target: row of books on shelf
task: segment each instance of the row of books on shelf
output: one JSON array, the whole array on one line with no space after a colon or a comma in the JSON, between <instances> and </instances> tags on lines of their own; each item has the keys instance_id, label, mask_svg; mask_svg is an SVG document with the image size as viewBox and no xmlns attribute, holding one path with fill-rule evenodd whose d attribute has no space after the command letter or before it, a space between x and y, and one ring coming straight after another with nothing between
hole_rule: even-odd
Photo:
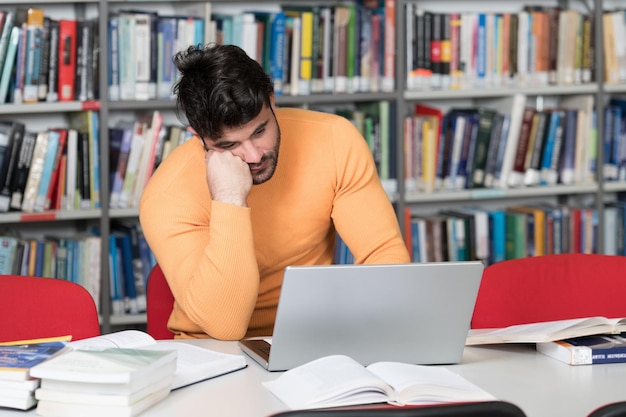
<instances>
[{"instance_id":1,"label":"row of books on shelf","mask_svg":"<svg viewBox=\"0 0 626 417\"><path fill-rule=\"evenodd\" d=\"M108 244L109 255L112 313L113 315L136 314L146 312L146 295L147 283L150 272L156 263L154 256L148 245L140 226L136 223L116 222L112 225Z\"/></svg>"},{"instance_id":2,"label":"row of books on shelf","mask_svg":"<svg viewBox=\"0 0 626 417\"><path fill-rule=\"evenodd\" d=\"M597 208L546 204L528 204L493 209L473 207L442 209L433 213L415 214L407 207L405 214L405 241L414 262L433 262L479 260L489 264L523 257L565 253L598 253L599 239L600 234ZM622 201L608 202L603 209L605 218L602 232L603 254L626 256L626 204Z\"/></svg>"},{"instance_id":3,"label":"row of books on shelf","mask_svg":"<svg viewBox=\"0 0 626 417\"><path fill-rule=\"evenodd\" d=\"M19 7L11 10L0 10L0 103L26 103L72 101L76 100L85 101L93 100L99 97L97 78L99 60L98 53L98 30L97 19L53 19L45 15L45 10L38 8Z\"/></svg>"},{"instance_id":4,"label":"row of books on shelf","mask_svg":"<svg viewBox=\"0 0 626 417\"><path fill-rule=\"evenodd\" d=\"M529 105L523 93L508 97L493 99L478 99L476 107L443 109L421 104L416 105L414 115L405 118L404 140L405 154L405 177L407 190L427 192L485 188L506 188L563 184L567 185L594 183L597 165L597 129L593 95L569 96L562 98L560 105L554 108L538 108ZM616 143L605 156L607 161L614 161L622 148L616 145L621 141L619 130L604 130L606 143ZM606 179L618 179L611 176ZM617 108L611 104L610 109Z\"/></svg>"},{"instance_id":5,"label":"row of books on shelf","mask_svg":"<svg viewBox=\"0 0 626 417\"><path fill-rule=\"evenodd\" d=\"M109 129L109 136L110 208L129 208L138 207L142 191L156 169L175 147L187 141L193 135L186 129L177 125L164 124L162 114L157 110L132 120L121 121Z\"/></svg>"},{"instance_id":6,"label":"row of books on shelf","mask_svg":"<svg viewBox=\"0 0 626 417\"><path fill-rule=\"evenodd\" d=\"M88 290L99 308L100 302L100 266L101 242L100 237L91 233L85 233L69 237L63 236L46 236L38 238L27 238L9 235L0 236L0 274L6 274L42 277L62 279L80 284Z\"/></svg>"},{"instance_id":7,"label":"row of books on shelf","mask_svg":"<svg viewBox=\"0 0 626 417\"><path fill-rule=\"evenodd\" d=\"M156 12L136 10L115 13L109 17L109 99L114 100L145 100L157 98L171 98L173 85L178 75L170 56L192 45L206 43L233 44L239 46L262 65L273 80L276 95L307 95L313 93L346 93L372 91L393 91L395 87L395 0L377 1L360 1L351 4L332 6L283 6L278 11L262 11L252 10L234 13L205 13L209 18L160 15Z\"/></svg>"},{"instance_id":8,"label":"row of books on shelf","mask_svg":"<svg viewBox=\"0 0 626 417\"><path fill-rule=\"evenodd\" d=\"M420 2L410 1L405 4L407 35L406 47L407 67L407 90L478 88L524 86L565 85L589 83L595 80L594 47L595 25L592 11L581 11L555 6L525 6L520 12L436 12L424 9ZM605 54L607 63L610 51L605 43ZM609 78L607 73L606 81L626 81Z\"/></svg>"},{"instance_id":9,"label":"row of books on shelf","mask_svg":"<svg viewBox=\"0 0 626 417\"><path fill-rule=\"evenodd\" d=\"M0 122L0 212L19 211L27 213L42 212L48 210L74 210L100 207L98 113L91 111L71 113L71 127L53 128L41 131L28 131L24 124L17 120Z\"/></svg>"},{"instance_id":10,"label":"row of books on shelf","mask_svg":"<svg viewBox=\"0 0 626 417\"><path fill-rule=\"evenodd\" d=\"M77 283L85 287L92 296L98 308L100 307L101 269L101 252L103 248L101 239L97 232L88 232L70 236L61 236L51 235L35 238L30 238L8 235L0 236L0 274L7 274L42 277L61 279ZM104 250L108 248L110 264L111 298L113 305L113 313L117 315L141 313L146 311L146 287L149 274L156 261L147 243L139 225L121 222L115 222L112 227L109 244Z\"/></svg>"}]
</instances>

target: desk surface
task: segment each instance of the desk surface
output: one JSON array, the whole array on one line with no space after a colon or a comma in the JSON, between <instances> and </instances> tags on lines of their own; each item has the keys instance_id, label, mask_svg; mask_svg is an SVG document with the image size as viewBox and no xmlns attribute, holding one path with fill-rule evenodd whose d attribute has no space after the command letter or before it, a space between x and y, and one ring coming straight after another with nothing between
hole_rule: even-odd
<instances>
[{"instance_id":1,"label":"desk surface","mask_svg":"<svg viewBox=\"0 0 626 417\"><path fill-rule=\"evenodd\" d=\"M604 404L617 401L626 401L626 390L623 385L626 380L626 363L583 366L570 366L538 353L529 345L504 345L498 346L466 347L461 365L446 366L489 392L500 399L510 401L521 407L528 417L547 417L554 416L585 417L594 409ZM276 378L281 374L267 372L246 356L249 365L246 369L180 389L171 393L165 400L143 413L141 417L188 417L198 415L213 415L227 417L264 417L287 409L285 405L262 386L260 382ZM244 355L237 346L236 342L223 342L212 340L200 340L191 342L217 351ZM26 412L0 408L0 417L31 417L36 415L34 410Z\"/></svg>"}]
</instances>

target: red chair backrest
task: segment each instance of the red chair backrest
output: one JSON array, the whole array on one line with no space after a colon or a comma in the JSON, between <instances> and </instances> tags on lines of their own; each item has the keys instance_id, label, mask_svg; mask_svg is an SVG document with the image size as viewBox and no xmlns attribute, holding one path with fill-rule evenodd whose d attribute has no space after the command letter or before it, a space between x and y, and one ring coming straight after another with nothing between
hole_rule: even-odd
<instances>
[{"instance_id":1,"label":"red chair backrest","mask_svg":"<svg viewBox=\"0 0 626 417\"><path fill-rule=\"evenodd\" d=\"M488 266L484 271L471 324L471 328L495 328L518 324L576 318L591 316L626 317L626 257L591 254L559 254L524 258L505 261Z\"/></svg>"},{"instance_id":2,"label":"red chair backrest","mask_svg":"<svg viewBox=\"0 0 626 417\"><path fill-rule=\"evenodd\" d=\"M164 275L159 265L156 264L151 271L148 278L147 291L147 332L153 337L158 340L173 339L174 335L167 327L167 323L171 314L174 303L174 297L171 291Z\"/></svg>"},{"instance_id":3,"label":"red chair backrest","mask_svg":"<svg viewBox=\"0 0 626 417\"><path fill-rule=\"evenodd\" d=\"M71 335L73 341L100 335L100 329L97 309L94 300L88 291L79 284L59 279L9 275L0 275L0 342L23 340Z\"/></svg>"}]
</instances>

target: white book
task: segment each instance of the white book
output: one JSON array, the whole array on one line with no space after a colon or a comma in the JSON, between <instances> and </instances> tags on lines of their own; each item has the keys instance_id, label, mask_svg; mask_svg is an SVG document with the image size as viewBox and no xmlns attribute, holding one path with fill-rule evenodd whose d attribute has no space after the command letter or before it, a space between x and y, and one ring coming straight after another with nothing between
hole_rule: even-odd
<instances>
[{"instance_id":1,"label":"white book","mask_svg":"<svg viewBox=\"0 0 626 417\"><path fill-rule=\"evenodd\" d=\"M592 115L594 111L594 97L589 93L584 95L574 95L563 97L561 101L562 107L569 109L578 109L576 138L575 151L575 161L573 170L567 167L560 170L560 174L561 182L565 184L575 184L590 183L595 181L594 174L589 163L589 158L593 154L591 149L593 136Z\"/></svg>"},{"instance_id":2,"label":"white book","mask_svg":"<svg viewBox=\"0 0 626 417\"><path fill-rule=\"evenodd\" d=\"M75 200L76 196L77 178L76 180L77 172L78 136L78 131L75 129L68 129L67 146L66 182L66 187L63 207L66 210L73 210L77 208L76 202Z\"/></svg>"},{"instance_id":3,"label":"white book","mask_svg":"<svg viewBox=\"0 0 626 417\"><path fill-rule=\"evenodd\" d=\"M144 131L148 128L145 124L137 121L134 125L133 136L129 155L124 177L124 180L117 207L122 208L129 208L132 194L137 177L143 147L145 142Z\"/></svg>"},{"instance_id":4,"label":"white book","mask_svg":"<svg viewBox=\"0 0 626 417\"><path fill-rule=\"evenodd\" d=\"M529 13L524 11L518 12L518 36L517 59L518 63L517 66L517 85L521 86L525 86L528 84L529 66L529 61L528 57L530 45L529 40L530 34Z\"/></svg>"},{"instance_id":5,"label":"white book","mask_svg":"<svg viewBox=\"0 0 626 417\"><path fill-rule=\"evenodd\" d=\"M138 330L125 330L69 343L73 350L103 349L112 348L139 349L143 351L176 351L176 361L173 380L171 385L172 389L181 388L188 385L238 370L246 367L246 360L243 354L237 355L218 352L180 341L157 341L148 334ZM63 391L71 390L78 393L92 393L95 387L100 394L119 395L127 394L137 390L137 386L126 383L107 383L101 380L97 380L90 385L67 380L43 378L40 387L48 390ZM148 378L148 383L158 380L157 375L168 375L164 370L160 369L161 374L156 374Z\"/></svg>"},{"instance_id":6,"label":"white book","mask_svg":"<svg viewBox=\"0 0 626 417\"><path fill-rule=\"evenodd\" d=\"M292 409L324 408L340 406L379 403L388 403L398 405L482 401L493 401L495 397L458 374L446 368L395 362L378 362L365 367L350 357L342 355L334 355L320 358L285 372L276 379L262 383L266 388Z\"/></svg>"},{"instance_id":7,"label":"white book","mask_svg":"<svg viewBox=\"0 0 626 417\"><path fill-rule=\"evenodd\" d=\"M258 24L255 20L255 17L253 13L243 13L242 18L242 41L241 48L245 51L248 56L254 60L260 61L257 52L257 44L258 32L257 28Z\"/></svg>"},{"instance_id":8,"label":"white book","mask_svg":"<svg viewBox=\"0 0 626 417\"><path fill-rule=\"evenodd\" d=\"M452 152L450 158L450 171L444 178L444 190L454 190L457 182L457 178L458 166L460 162L461 155L466 126L466 117L462 114L458 114L456 117L456 122L452 147Z\"/></svg>"},{"instance_id":9,"label":"white book","mask_svg":"<svg viewBox=\"0 0 626 417\"><path fill-rule=\"evenodd\" d=\"M134 93L135 99L145 101L153 98L157 94L151 95L151 90L156 86L151 86L151 19L149 14L144 14L138 13L133 16L134 22L133 43L134 41L134 56L133 54L134 68L135 89Z\"/></svg>"},{"instance_id":10,"label":"white book","mask_svg":"<svg viewBox=\"0 0 626 417\"><path fill-rule=\"evenodd\" d=\"M295 96L299 94L300 76L300 63L302 30L302 21L300 16L293 16L292 19L293 24L292 28L291 49L290 67L289 69L290 73L289 94Z\"/></svg>"},{"instance_id":11,"label":"white book","mask_svg":"<svg viewBox=\"0 0 626 417\"><path fill-rule=\"evenodd\" d=\"M334 84L334 80L332 75L331 58L333 55L333 36L332 11L331 7L326 6L321 8L320 15L320 19L322 23L322 34L323 32L322 45L323 50L322 55L323 59L322 66L322 91L326 93L332 92Z\"/></svg>"},{"instance_id":12,"label":"white book","mask_svg":"<svg viewBox=\"0 0 626 417\"><path fill-rule=\"evenodd\" d=\"M120 14L118 18L118 32L119 46L118 50L119 62L119 96L120 100L135 100L135 54L136 56L134 37L135 27L135 20L133 15L125 14Z\"/></svg>"},{"instance_id":13,"label":"white book","mask_svg":"<svg viewBox=\"0 0 626 417\"><path fill-rule=\"evenodd\" d=\"M500 99L491 100L493 104L498 103L502 112L510 115L509 127L505 146L503 159L499 177L494 179L494 187L499 188L508 188L507 180L512 170L517 149L519 134L522 122L522 118L526 102L526 95L517 93L511 96Z\"/></svg>"},{"instance_id":14,"label":"white book","mask_svg":"<svg viewBox=\"0 0 626 417\"><path fill-rule=\"evenodd\" d=\"M21 210L28 213L34 212L35 204L40 182L41 182L48 145L48 131L38 132L30 168L21 206Z\"/></svg>"}]
</instances>

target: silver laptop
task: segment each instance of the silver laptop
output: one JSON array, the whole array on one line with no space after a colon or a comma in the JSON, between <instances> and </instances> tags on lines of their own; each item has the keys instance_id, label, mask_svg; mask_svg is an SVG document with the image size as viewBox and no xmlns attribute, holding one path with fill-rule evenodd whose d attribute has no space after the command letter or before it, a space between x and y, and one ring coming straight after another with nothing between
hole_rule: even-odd
<instances>
[{"instance_id":1,"label":"silver laptop","mask_svg":"<svg viewBox=\"0 0 626 417\"><path fill-rule=\"evenodd\" d=\"M460 363L483 270L483 263L476 261L463 262L417 263L386 265L352 265L292 266L285 269L272 339L244 339L238 343L242 350L270 371L281 371L290 369L320 357L335 354L345 354L365 365L379 361L395 361L418 364L451 364Z\"/></svg>"}]
</instances>

